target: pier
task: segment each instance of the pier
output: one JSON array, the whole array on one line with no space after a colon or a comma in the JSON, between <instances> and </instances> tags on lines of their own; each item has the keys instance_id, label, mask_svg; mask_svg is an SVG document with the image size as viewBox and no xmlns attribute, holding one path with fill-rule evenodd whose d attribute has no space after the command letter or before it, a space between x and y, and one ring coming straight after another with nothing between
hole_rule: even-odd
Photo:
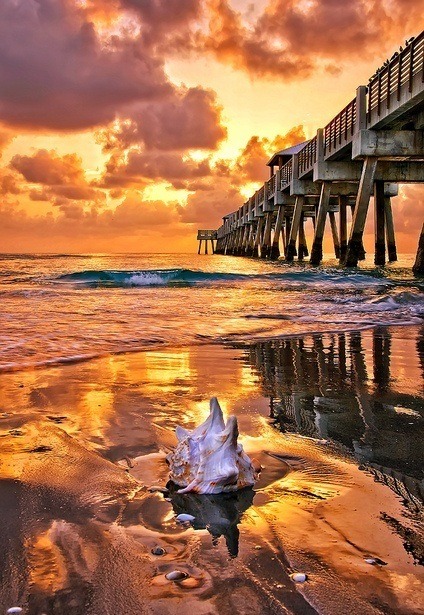
<instances>
[{"instance_id":1,"label":"pier","mask_svg":"<svg viewBox=\"0 0 424 615\"><path fill-rule=\"evenodd\" d=\"M198 230L197 239L199 241L198 252L200 255L203 241L205 242L204 254L208 254L208 240L211 244L212 255L215 253L215 247L214 243L217 239L217 230Z\"/></svg>"},{"instance_id":2,"label":"pier","mask_svg":"<svg viewBox=\"0 0 424 615\"><path fill-rule=\"evenodd\" d=\"M375 264L381 266L397 257L391 198L398 194L398 184L424 183L424 30L390 59L371 77L367 86L359 86L353 99L312 139L276 153L267 163L270 169L270 179L237 210L224 216L222 225L216 231L216 253L274 259L284 256L287 261L302 260L310 254L310 264L319 265L323 256L323 241L328 219L336 258L346 267L356 266L365 256L362 239L369 209L370 197L374 196ZM413 271L424 275L424 233L422 234ZM312 245L308 248L305 233L305 220L312 219L314 230Z\"/></svg>"}]
</instances>

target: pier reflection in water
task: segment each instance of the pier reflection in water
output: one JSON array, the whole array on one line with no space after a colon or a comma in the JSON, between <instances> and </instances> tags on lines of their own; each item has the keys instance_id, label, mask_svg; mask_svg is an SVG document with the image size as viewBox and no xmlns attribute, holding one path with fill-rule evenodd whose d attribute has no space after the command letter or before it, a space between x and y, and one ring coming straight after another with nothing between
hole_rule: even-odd
<instances>
[{"instance_id":1,"label":"pier reflection in water","mask_svg":"<svg viewBox=\"0 0 424 615\"><path fill-rule=\"evenodd\" d=\"M371 330L332 334L319 334L303 337L260 342L250 346L248 359L255 372L259 374L263 394L269 398L270 415L275 421L274 425L283 432L296 432L309 437L336 441L349 449L360 463L365 464L375 475L377 480L385 482L400 495L414 508L420 507L424 494L424 449L422 445L424 433L424 400L422 384L424 371L424 326L417 337L410 335L408 329L394 331L383 327Z\"/></svg>"}]
</instances>

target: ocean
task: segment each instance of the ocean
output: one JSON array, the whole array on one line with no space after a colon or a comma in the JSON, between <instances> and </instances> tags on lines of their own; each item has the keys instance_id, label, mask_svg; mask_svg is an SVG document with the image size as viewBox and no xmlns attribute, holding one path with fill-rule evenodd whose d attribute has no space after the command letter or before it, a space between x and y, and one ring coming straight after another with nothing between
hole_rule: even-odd
<instances>
[{"instance_id":1,"label":"ocean","mask_svg":"<svg viewBox=\"0 0 424 615\"><path fill-rule=\"evenodd\" d=\"M404 256L395 264L383 269L366 263L356 270L345 270L330 260L325 267L312 268L305 264L293 264L220 256L155 254L147 255L0 255L0 371L37 365L61 363L121 352L130 352L163 345L185 345L245 340L316 332L361 329L378 325L404 325L421 324L424 316L424 281L411 276L412 256Z\"/></svg>"}]
</instances>

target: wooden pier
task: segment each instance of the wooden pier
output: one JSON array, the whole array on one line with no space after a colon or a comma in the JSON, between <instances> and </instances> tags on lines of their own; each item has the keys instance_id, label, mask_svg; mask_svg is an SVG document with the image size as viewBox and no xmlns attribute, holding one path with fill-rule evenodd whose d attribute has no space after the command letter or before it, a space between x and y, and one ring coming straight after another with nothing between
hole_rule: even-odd
<instances>
[{"instance_id":1,"label":"wooden pier","mask_svg":"<svg viewBox=\"0 0 424 615\"><path fill-rule=\"evenodd\" d=\"M217 241L215 253L277 259L283 254L287 261L301 260L308 256L304 227L306 219L311 218L314 226L314 236L310 251L310 264L318 265L322 261L323 240L328 217L335 256L346 266L355 266L365 255L362 241L369 208L370 196L374 196L375 220L375 263L380 266L397 258L391 199L398 194L398 183L424 183L424 30L370 78L368 85L359 87L353 100L311 140L276 153L267 164L270 168L270 179L236 211L226 215L216 233ZM422 234L414 268L415 273L424 274L424 234Z\"/></svg>"},{"instance_id":2,"label":"wooden pier","mask_svg":"<svg viewBox=\"0 0 424 615\"><path fill-rule=\"evenodd\" d=\"M202 253L201 252L202 242L205 241L205 254L208 254L208 240L211 244L212 254L216 253L215 252L215 247L214 243L217 239L217 230L198 230L197 239L199 241L198 254Z\"/></svg>"}]
</instances>

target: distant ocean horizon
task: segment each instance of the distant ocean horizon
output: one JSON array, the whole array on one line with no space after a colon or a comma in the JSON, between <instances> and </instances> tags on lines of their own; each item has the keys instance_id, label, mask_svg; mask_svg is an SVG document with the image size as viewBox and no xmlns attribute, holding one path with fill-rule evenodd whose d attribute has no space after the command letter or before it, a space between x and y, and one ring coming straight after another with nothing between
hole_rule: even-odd
<instances>
[{"instance_id":1,"label":"distant ocean horizon","mask_svg":"<svg viewBox=\"0 0 424 615\"><path fill-rule=\"evenodd\" d=\"M0 316L0 371L16 370L28 367L71 362L114 353L130 352L166 345L177 346L210 343L246 342L250 340L306 334L312 332L352 330L385 325L417 325L424 321L424 280L413 276L411 269L415 255L400 255L399 261L381 269L366 261L357 269L342 269L335 260L328 259L322 267L312 267L305 263L275 262L215 255L170 254L14 254L0 254L0 294L2 305Z\"/></svg>"}]
</instances>

